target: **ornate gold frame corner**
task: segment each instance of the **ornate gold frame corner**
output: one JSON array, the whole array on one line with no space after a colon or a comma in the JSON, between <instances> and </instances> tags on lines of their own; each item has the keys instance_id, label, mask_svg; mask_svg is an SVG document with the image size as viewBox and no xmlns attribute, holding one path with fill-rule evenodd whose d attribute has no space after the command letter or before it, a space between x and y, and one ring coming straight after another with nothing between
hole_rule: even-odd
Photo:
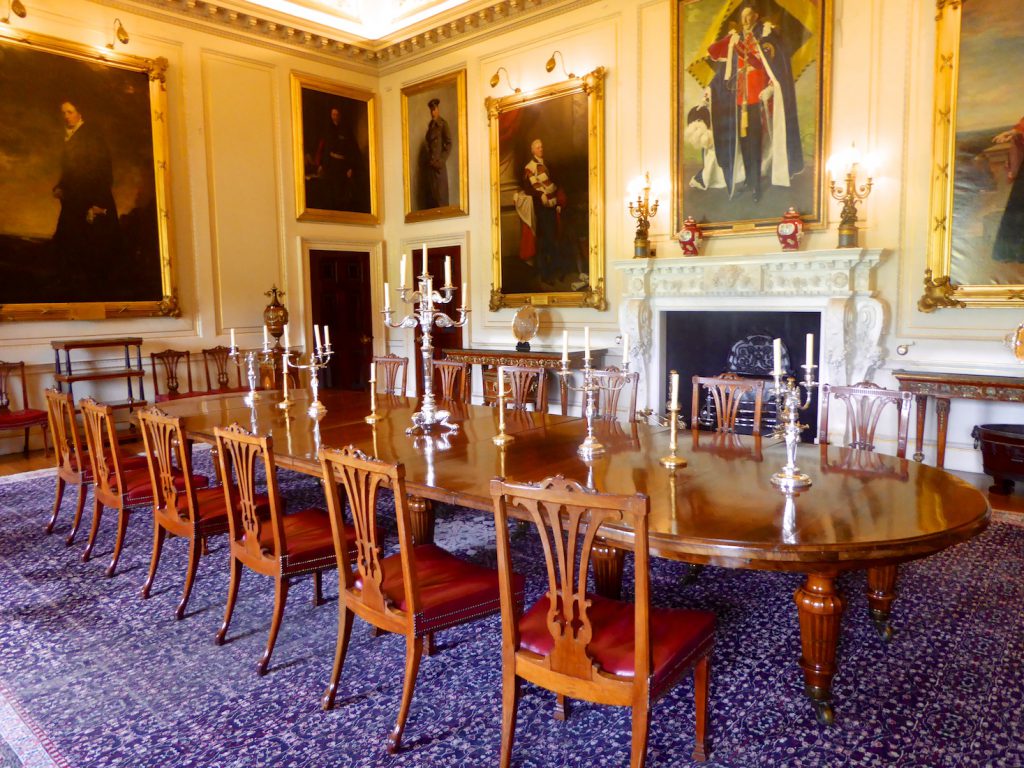
<instances>
[{"instance_id":1,"label":"ornate gold frame corner","mask_svg":"<svg viewBox=\"0 0 1024 768\"><path fill-rule=\"evenodd\" d=\"M564 307L585 307L606 311L605 274L604 137L604 80L607 69L599 67L589 73L524 93L516 93L503 97L485 99L490 136L492 255L492 285L489 304L489 311L525 305ZM502 112L576 93L587 95L588 117L588 192L589 204L588 229L589 251L588 256L589 284L581 291L507 293L502 288L501 202L500 157L498 117Z\"/></svg>"},{"instance_id":2,"label":"ornate gold frame corner","mask_svg":"<svg viewBox=\"0 0 1024 768\"><path fill-rule=\"evenodd\" d=\"M405 223L409 223L463 216L469 214L468 175L468 141L466 95L466 69L445 74L401 88L403 178ZM435 91L452 85L456 89L457 119L456 129L459 143L458 166L459 192L457 203L442 207L414 210L411 177L411 163L409 98L427 91Z\"/></svg>"},{"instance_id":3,"label":"ornate gold frame corner","mask_svg":"<svg viewBox=\"0 0 1024 768\"><path fill-rule=\"evenodd\" d=\"M164 56L150 59L34 33L25 32L0 24L0 42L24 46L35 50L143 73L148 76L150 120L153 148L154 180L154 196L157 208L157 228L162 296L160 300L128 301L10 303L0 304L0 321L65 320L99 320L117 318L181 316L174 279L175 261L173 242L169 234L170 204L169 162L170 156L167 118L166 75L169 62Z\"/></svg>"},{"instance_id":4,"label":"ornate gold frame corner","mask_svg":"<svg viewBox=\"0 0 1024 768\"><path fill-rule=\"evenodd\" d=\"M374 92L337 83L304 73L291 72L291 95L293 138L293 156L296 214L297 220L374 225L380 224L380 192L377 144L377 96ZM367 110L368 153L370 212L344 211L307 207L303 136L302 93L303 88L364 102Z\"/></svg>"}]
</instances>

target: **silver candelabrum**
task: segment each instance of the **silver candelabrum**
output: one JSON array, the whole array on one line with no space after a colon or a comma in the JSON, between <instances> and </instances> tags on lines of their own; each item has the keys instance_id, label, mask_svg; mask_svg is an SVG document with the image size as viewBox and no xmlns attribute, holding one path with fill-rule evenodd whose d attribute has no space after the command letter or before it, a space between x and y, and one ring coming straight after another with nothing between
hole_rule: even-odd
<instances>
[{"instance_id":1,"label":"silver candelabrum","mask_svg":"<svg viewBox=\"0 0 1024 768\"><path fill-rule=\"evenodd\" d=\"M432 366L433 359L432 328L435 324L438 328L461 327L466 324L469 311L465 306L465 296L460 307L458 320L454 320L442 311L435 309L435 305L443 305L452 302L455 287L449 284L441 287L440 292L434 292L431 274L425 272L417 277L420 289L412 291L403 285L399 289L400 300L413 306L413 311L398 322L392 322L392 312L387 295L383 312L386 325L392 328L412 328L419 326L421 333L421 353L423 377L423 393L421 401L421 409L412 416L413 426L406 430L406 434L428 433L436 426L451 430L458 430L458 425L449 422L450 412L437 409L432 388L433 371Z\"/></svg>"},{"instance_id":2,"label":"silver candelabrum","mask_svg":"<svg viewBox=\"0 0 1024 768\"><path fill-rule=\"evenodd\" d=\"M581 370L583 374L583 381L581 386L574 386L570 383L568 378L572 373L567 359L563 357L558 375L562 377L567 391L574 391L583 393L585 400L584 412L587 428L587 434L583 442L578 446L577 451L581 458L588 460L605 453L605 448L594 435L593 424L596 411L596 396L601 386L594 377L589 352L584 358L584 364ZM628 374L628 362L625 367Z\"/></svg>"},{"instance_id":3,"label":"silver candelabrum","mask_svg":"<svg viewBox=\"0 0 1024 768\"><path fill-rule=\"evenodd\" d=\"M245 405L253 406L261 398L262 394L258 389L258 366L257 361L264 362L271 356L271 350L265 345L263 349L249 350L242 350L235 346L229 347L229 356L238 361L243 355L246 362L246 374L249 391L244 398Z\"/></svg>"},{"instance_id":4,"label":"silver candelabrum","mask_svg":"<svg viewBox=\"0 0 1024 768\"><path fill-rule=\"evenodd\" d=\"M784 377L781 371L774 373L776 408L778 424L775 429L774 436L785 438L787 461L782 470L770 476L771 482L782 490L787 492L808 487L812 484L812 479L795 464L801 431L807 427L799 423L800 412L805 410L809 407L814 390L819 384L814 378L816 365L806 364L801 366L804 371L804 379L798 383L794 377ZM804 391L801 395L801 387Z\"/></svg>"},{"instance_id":5,"label":"silver candelabrum","mask_svg":"<svg viewBox=\"0 0 1024 768\"><path fill-rule=\"evenodd\" d=\"M328 365L333 353L332 345L328 342L310 352L308 363L303 365L290 360L289 349L288 345L282 348L282 356L284 377L287 381L287 371L289 367L299 370L307 370L309 373L312 402L306 411L310 416L318 417L326 413L327 409L319 399L319 372ZM281 405L292 403L286 394Z\"/></svg>"}]
</instances>

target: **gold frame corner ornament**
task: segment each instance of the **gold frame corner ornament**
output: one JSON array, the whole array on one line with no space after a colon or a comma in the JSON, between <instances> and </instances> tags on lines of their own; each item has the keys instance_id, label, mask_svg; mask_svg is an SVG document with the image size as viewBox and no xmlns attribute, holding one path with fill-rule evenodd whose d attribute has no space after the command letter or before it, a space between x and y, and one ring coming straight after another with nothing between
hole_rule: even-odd
<instances>
[{"instance_id":1,"label":"gold frame corner ornament","mask_svg":"<svg viewBox=\"0 0 1024 768\"><path fill-rule=\"evenodd\" d=\"M290 75L293 137L293 154L296 218L300 221L310 221L375 225L380 224L380 211L379 154L377 150L377 96L375 92L339 83L315 76L292 71ZM369 178L370 212L342 211L307 207L302 108L302 88L314 90L348 99L365 102L367 112L367 145Z\"/></svg>"},{"instance_id":2,"label":"gold frame corner ornament","mask_svg":"<svg viewBox=\"0 0 1024 768\"><path fill-rule=\"evenodd\" d=\"M402 149L403 159L403 187L405 222L410 223L463 216L469 214L468 171L468 149L466 68L457 70L401 88ZM453 85L456 91L456 106L457 110L455 130L458 138L458 156L457 160L459 185L458 199L447 206L413 210L413 197L411 171L410 137L409 96Z\"/></svg>"},{"instance_id":3,"label":"gold frame corner ornament","mask_svg":"<svg viewBox=\"0 0 1024 768\"><path fill-rule=\"evenodd\" d=\"M168 305L168 298L177 296L174 278L175 256L169 225L171 214L169 167L170 150L167 120L166 76L169 63L165 56L151 59L35 33L23 32L0 24L0 43L24 46L33 50L80 60L103 66L143 73L148 77L149 113L153 155L154 198L157 211L156 232L158 240L161 288L161 299L133 301L113 301L100 299L96 301L11 303L0 304L0 321L94 320L167 316L166 307L173 307L175 317L181 314L176 299Z\"/></svg>"},{"instance_id":4,"label":"gold frame corner ornament","mask_svg":"<svg viewBox=\"0 0 1024 768\"><path fill-rule=\"evenodd\" d=\"M488 118L490 144L492 256L492 281L489 305L490 311L532 303L537 306L566 307L583 307L606 311L605 274L604 137L604 81L607 68L600 66L588 73L530 91L496 98L487 96L484 102ZM588 193L590 207L588 219L588 283L582 290L524 293L506 293L502 288L501 197L500 157L498 117L502 112L582 92L587 97Z\"/></svg>"},{"instance_id":5,"label":"gold frame corner ornament","mask_svg":"<svg viewBox=\"0 0 1024 768\"><path fill-rule=\"evenodd\" d=\"M932 269L926 268L924 279L924 293L918 302L918 310L924 313L929 313L941 308L966 308L966 304L955 297L958 287L953 283L948 275L933 279Z\"/></svg>"}]
</instances>

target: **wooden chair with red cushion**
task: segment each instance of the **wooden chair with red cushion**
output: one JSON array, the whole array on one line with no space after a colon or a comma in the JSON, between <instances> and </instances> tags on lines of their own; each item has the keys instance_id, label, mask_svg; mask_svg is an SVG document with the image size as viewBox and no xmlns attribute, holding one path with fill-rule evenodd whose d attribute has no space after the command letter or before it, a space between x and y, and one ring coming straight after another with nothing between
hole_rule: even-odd
<instances>
[{"instance_id":1,"label":"wooden chair with red cushion","mask_svg":"<svg viewBox=\"0 0 1024 768\"><path fill-rule=\"evenodd\" d=\"M754 411L752 428L753 434L760 434L765 380L743 378L733 373L725 373L719 376L712 377L692 376L693 387L691 407L691 430L699 430L700 392L702 387L708 390L715 407L716 432L734 432L741 403L745 398L754 397Z\"/></svg>"},{"instance_id":2,"label":"wooden chair with red cushion","mask_svg":"<svg viewBox=\"0 0 1024 768\"><path fill-rule=\"evenodd\" d=\"M253 435L236 423L227 428L214 428L229 524L230 573L229 592L223 623L215 638L218 646L225 642L237 595L243 566L275 579L275 602L266 650L257 666L258 675L266 674L282 620L290 583L295 577L312 573L314 581L314 606L322 602L321 571L337 567L329 514L321 508L306 508L287 514L278 486L271 436ZM257 493L257 466L265 471L267 491L266 498Z\"/></svg>"},{"instance_id":3,"label":"wooden chair with red cushion","mask_svg":"<svg viewBox=\"0 0 1024 768\"><path fill-rule=\"evenodd\" d=\"M906 458L911 406L913 393L906 391L888 390L865 380L853 386L837 386L822 384L820 389L821 411L819 442L823 451L829 443L828 434L830 401L834 398L846 404L846 447L859 450L874 451L875 434L881 415L890 404L894 406L897 417L897 457Z\"/></svg>"},{"instance_id":4,"label":"wooden chair with red cushion","mask_svg":"<svg viewBox=\"0 0 1024 768\"><path fill-rule=\"evenodd\" d=\"M499 611L498 572L460 559L434 544L413 544L410 514L406 495L404 466L374 460L351 446L340 449L323 449L320 453L325 491L334 534L334 545L339 564L339 626L335 660L331 679L321 701L324 709L333 708L355 615L380 629L406 636L406 658L404 687L395 725L388 738L388 752L399 750L425 642L434 632L483 618ZM400 551L386 557L381 557L381 535L377 524L378 490L388 486L393 492ZM509 575L509 601L522 603L523 581L519 576ZM353 526L345 528L342 518L343 504L340 483L352 512Z\"/></svg>"},{"instance_id":5,"label":"wooden chair with red cushion","mask_svg":"<svg viewBox=\"0 0 1024 768\"><path fill-rule=\"evenodd\" d=\"M707 757L706 735L709 663L714 637L715 614L694 610L650 608L648 533L649 498L601 494L557 475L534 485L492 481L502 605L503 709L500 767L509 767L522 679L563 696L632 708L632 746L630 766L637 768L645 764L651 703L669 690L690 667L694 669L696 743L692 759L703 761ZM587 576L593 545L606 524L633 530L635 584L633 605L587 592ZM508 519L510 510L534 524L539 532L547 565L548 592L522 615L515 604Z\"/></svg>"},{"instance_id":6,"label":"wooden chair with red cushion","mask_svg":"<svg viewBox=\"0 0 1024 768\"><path fill-rule=\"evenodd\" d=\"M43 438L44 456L48 453L47 437L48 423L47 411L29 407L24 362L0 362L0 431L18 430L24 433L23 453L27 456L29 449L29 437L31 428L39 427ZM21 397L20 408L13 408L12 400L11 376L20 376L21 386Z\"/></svg>"},{"instance_id":7,"label":"wooden chair with red cushion","mask_svg":"<svg viewBox=\"0 0 1024 768\"><path fill-rule=\"evenodd\" d=\"M113 417L113 408L86 397L79 404L82 411L94 485L94 514L87 547L82 556L83 561L90 560L104 508L116 509L118 513L118 529L111 561L105 573L109 578L114 575L122 551L130 513L135 508L149 505L153 499L153 487L149 471L145 463L140 467L123 455L120 448ZM175 471L175 487L179 493L185 489L186 480L180 468ZM209 484L208 477L201 475L191 475L191 482L194 487L203 488Z\"/></svg>"},{"instance_id":8,"label":"wooden chair with red cushion","mask_svg":"<svg viewBox=\"0 0 1024 768\"><path fill-rule=\"evenodd\" d=\"M193 388L190 355L188 351L168 349L161 352L155 352L150 354L154 386L154 402L160 402L206 394L203 392L195 392ZM183 364L186 378L187 390L182 390L179 375L179 367Z\"/></svg>"},{"instance_id":9,"label":"wooden chair with red cushion","mask_svg":"<svg viewBox=\"0 0 1024 768\"><path fill-rule=\"evenodd\" d=\"M544 367L533 366L503 365L498 367L498 387L504 379L505 399L506 408L514 410L526 410L531 409L537 412L547 412L547 377Z\"/></svg>"},{"instance_id":10,"label":"wooden chair with red cushion","mask_svg":"<svg viewBox=\"0 0 1024 768\"><path fill-rule=\"evenodd\" d=\"M384 392L388 394L397 395L405 394L407 379L408 358L396 356L393 353L381 356L374 356L373 359L378 383L383 382Z\"/></svg>"},{"instance_id":11,"label":"wooden chair with red cushion","mask_svg":"<svg viewBox=\"0 0 1024 768\"><path fill-rule=\"evenodd\" d=\"M88 488L92 483L93 477L90 457L82 442L75 417L74 405L71 394L50 388L45 391L51 437L54 445L57 464L56 490L53 511L45 530L48 535L53 531L67 484L78 486L78 499L71 529L64 543L69 546L73 543L82 519ZM145 456L127 456L122 458L125 470L137 470L146 467Z\"/></svg>"},{"instance_id":12,"label":"wooden chair with red cushion","mask_svg":"<svg viewBox=\"0 0 1024 768\"><path fill-rule=\"evenodd\" d=\"M231 358L230 353L230 347L219 345L212 348L202 349L205 378L208 393L222 393L248 391L248 387L243 383L241 365L241 358ZM235 373L232 378L232 369Z\"/></svg>"},{"instance_id":13,"label":"wooden chair with red cushion","mask_svg":"<svg viewBox=\"0 0 1024 768\"><path fill-rule=\"evenodd\" d=\"M598 388L596 393L595 404L596 410L595 419L607 421L618 421L620 400L624 392L628 392L628 398L624 401L626 420L632 422L636 420L636 411L637 393L639 382L639 374L635 372L626 373L616 367L612 366L602 370L596 370L592 371L593 380ZM582 407L585 411L586 406L585 399Z\"/></svg>"},{"instance_id":14,"label":"wooden chair with red cushion","mask_svg":"<svg viewBox=\"0 0 1024 768\"><path fill-rule=\"evenodd\" d=\"M469 366L465 362L449 360L432 360L433 370L439 385L435 388L436 396L445 400L463 403L468 402L469 382Z\"/></svg>"},{"instance_id":15,"label":"wooden chair with red cushion","mask_svg":"<svg viewBox=\"0 0 1024 768\"><path fill-rule=\"evenodd\" d=\"M197 487L194 482L191 449L183 428L183 419L170 416L154 406L140 412L139 417L153 494L154 532L153 550L148 576L141 592L142 599L148 599L156 574L164 542L168 534L187 539L189 543L189 556L183 593L175 612L176 620L184 617L201 557L208 539L228 532L229 527L225 504L225 494L221 486ZM266 515L267 498L259 497Z\"/></svg>"}]
</instances>

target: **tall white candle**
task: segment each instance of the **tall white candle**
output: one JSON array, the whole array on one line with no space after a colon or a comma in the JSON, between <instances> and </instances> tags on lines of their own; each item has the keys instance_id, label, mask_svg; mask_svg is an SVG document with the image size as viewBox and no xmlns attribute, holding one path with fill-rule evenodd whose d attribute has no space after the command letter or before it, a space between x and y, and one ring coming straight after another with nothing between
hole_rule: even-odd
<instances>
[{"instance_id":1,"label":"tall white candle","mask_svg":"<svg viewBox=\"0 0 1024 768\"><path fill-rule=\"evenodd\" d=\"M462 282L462 301L461 305L463 309L468 309L468 286L466 282Z\"/></svg>"},{"instance_id":2,"label":"tall white candle","mask_svg":"<svg viewBox=\"0 0 1024 768\"><path fill-rule=\"evenodd\" d=\"M331 345L330 338L329 326L324 325L324 342L325 346L329 349Z\"/></svg>"},{"instance_id":3,"label":"tall white candle","mask_svg":"<svg viewBox=\"0 0 1024 768\"><path fill-rule=\"evenodd\" d=\"M369 383L372 384L376 382L376 376L375 374L376 366L375 362L371 362L370 366Z\"/></svg>"},{"instance_id":4,"label":"tall white candle","mask_svg":"<svg viewBox=\"0 0 1024 768\"><path fill-rule=\"evenodd\" d=\"M782 373L782 361L781 338L775 338L773 342L773 352L774 362L773 375L780 374Z\"/></svg>"},{"instance_id":5,"label":"tall white candle","mask_svg":"<svg viewBox=\"0 0 1024 768\"><path fill-rule=\"evenodd\" d=\"M452 285L451 278L451 257L447 255L445 256L444 269L445 281L444 285L447 287Z\"/></svg>"},{"instance_id":6,"label":"tall white candle","mask_svg":"<svg viewBox=\"0 0 1024 768\"><path fill-rule=\"evenodd\" d=\"M263 327L263 344L264 348L268 348L269 344L268 330L266 324Z\"/></svg>"},{"instance_id":7,"label":"tall white candle","mask_svg":"<svg viewBox=\"0 0 1024 768\"><path fill-rule=\"evenodd\" d=\"M235 329L231 327L230 332L230 345L232 349L236 349L236 344Z\"/></svg>"},{"instance_id":8,"label":"tall white candle","mask_svg":"<svg viewBox=\"0 0 1024 768\"><path fill-rule=\"evenodd\" d=\"M404 288L406 284L406 273L407 257L405 253L401 254L399 274L400 278L400 288Z\"/></svg>"},{"instance_id":9,"label":"tall white candle","mask_svg":"<svg viewBox=\"0 0 1024 768\"><path fill-rule=\"evenodd\" d=\"M623 352L623 357L628 359L630 348L629 343L630 339L628 333L624 333L622 338Z\"/></svg>"},{"instance_id":10,"label":"tall white candle","mask_svg":"<svg viewBox=\"0 0 1024 768\"><path fill-rule=\"evenodd\" d=\"M389 283L385 282L384 285L384 307L385 311L390 311Z\"/></svg>"},{"instance_id":11,"label":"tall white candle","mask_svg":"<svg viewBox=\"0 0 1024 768\"><path fill-rule=\"evenodd\" d=\"M673 370L670 374L670 398L671 408L674 412L678 410L678 398L679 376L677 371Z\"/></svg>"},{"instance_id":12,"label":"tall white candle","mask_svg":"<svg viewBox=\"0 0 1024 768\"><path fill-rule=\"evenodd\" d=\"M285 323L283 332L284 340L284 347L286 350L290 348L289 335L289 325Z\"/></svg>"},{"instance_id":13,"label":"tall white candle","mask_svg":"<svg viewBox=\"0 0 1024 768\"><path fill-rule=\"evenodd\" d=\"M422 247L422 258L423 260L422 273L425 277L428 273L427 264L427 258L428 254L426 245L423 242Z\"/></svg>"},{"instance_id":14,"label":"tall white candle","mask_svg":"<svg viewBox=\"0 0 1024 768\"><path fill-rule=\"evenodd\" d=\"M320 326L318 325L314 325L314 333L315 351L319 353L322 347L321 341Z\"/></svg>"},{"instance_id":15,"label":"tall white candle","mask_svg":"<svg viewBox=\"0 0 1024 768\"><path fill-rule=\"evenodd\" d=\"M584 357L587 361L591 358L590 349L590 330L589 326L585 326L584 331Z\"/></svg>"},{"instance_id":16,"label":"tall white candle","mask_svg":"<svg viewBox=\"0 0 1024 768\"><path fill-rule=\"evenodd\" d=\"M568 340L569 334L568 330L563 330L562 349L562 362L567 364L569 359L569 355L568 348L569 350Z\"/></svg>"},{"instance_id":17,"label":"tall white candle","mask_svg":"<svg viewBox=\"0 0 1024 768\"><path fill-rule=\"evenodd\" d=\"M283 399L288 400L288 388L289 384L288 379L288 351L286 349L282 351L281 360L282 361Z\"/></svg>"},{"instance_id":18,"label":"tall white candle","mask_svg":"<svg viewBox=\"0 0 1024 768\"><path fill-rule=\"evenodd\" d=\"M811 332L806 335L806 365L810 366L814 364L814 336Z\"/></svg>"}]
</instances>

